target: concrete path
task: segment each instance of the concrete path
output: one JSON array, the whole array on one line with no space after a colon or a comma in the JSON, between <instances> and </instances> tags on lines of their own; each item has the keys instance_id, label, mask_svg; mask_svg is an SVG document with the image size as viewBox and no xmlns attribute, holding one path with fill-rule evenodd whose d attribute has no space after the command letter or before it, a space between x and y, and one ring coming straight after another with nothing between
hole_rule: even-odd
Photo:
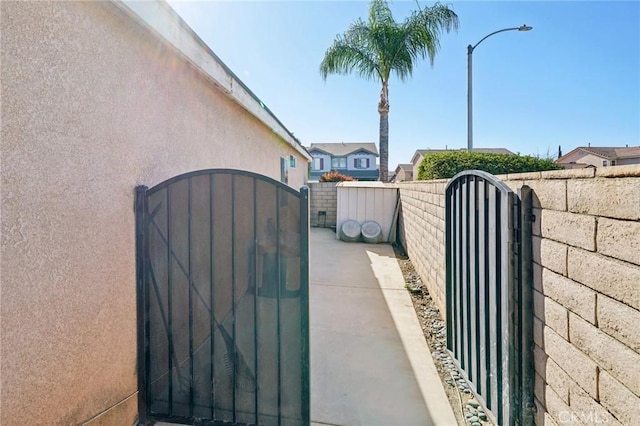
<instances>
[{"instance_id":1,"label":"concrete path","mask_svg":"<svg viewBox=\"0 0 640 426\"><path fill-rule=\"evenodd\" d=\"M368 426L456 425L456 421L434 365L409 295L404 286L404 280L391 246L386 244L345 243L335 239L335 234L329 230L315 228L311 229L310 274L311 425Z\"/></svg>"},{"instance_id":2,"label":"concrete path","mask_svg":"<svg viewBox=\"0 0 640 426\"><path fill-rule=\"evenodd\" d=\"M404 286L404 280L391 246L386 244L345 243L335 239L335 233L327 229L312 228L310 250L310 345L311 379L311 417L313 426L428 426L432 425L453 426L457 424L427 346L409 295Z\"/></svg>"}]
</instances>

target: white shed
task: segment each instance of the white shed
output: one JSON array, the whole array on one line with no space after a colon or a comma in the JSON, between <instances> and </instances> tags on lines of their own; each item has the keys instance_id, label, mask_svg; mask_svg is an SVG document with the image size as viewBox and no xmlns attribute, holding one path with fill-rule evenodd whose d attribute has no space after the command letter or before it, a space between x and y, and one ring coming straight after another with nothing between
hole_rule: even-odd
<instances>
[{"instance_id":1,"label":"white shed","mask_svg":"<svg viewBox=\"0 0 640 426\"><path fill-rule=\"evenodd\" d=\"M370 182L342 182L337 185L337 210L336 237L338 239L342 223L348 220L355 220L361 224L367 221L375 221L381 226L382 232L382 242L389 242L389 234L393 223L398 201L398 186L393 184L386 184L378 181Z\"/></svg>"}]
</instances>

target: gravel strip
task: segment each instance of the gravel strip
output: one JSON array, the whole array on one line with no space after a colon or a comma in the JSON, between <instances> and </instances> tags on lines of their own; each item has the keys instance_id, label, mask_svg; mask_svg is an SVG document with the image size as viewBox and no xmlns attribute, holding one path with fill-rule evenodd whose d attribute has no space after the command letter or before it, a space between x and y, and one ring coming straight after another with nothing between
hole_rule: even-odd
<instances>
[{"instance_id":1,"label":"gravel strip","mask_svg":"<svg viewBox=\"0 0 640 426\"><path fill-rule=\"evenodd\" d=\"M405 285L411 296L413 304L435 364L459 425L484 426L493 424L488 418L483 409L474 398L466 382L446 350L446 325L420 277L414 268L410 260L403 251L402 247L395 245L394 249L397 260L404 276Z\"/></svg>"}]
</instances>

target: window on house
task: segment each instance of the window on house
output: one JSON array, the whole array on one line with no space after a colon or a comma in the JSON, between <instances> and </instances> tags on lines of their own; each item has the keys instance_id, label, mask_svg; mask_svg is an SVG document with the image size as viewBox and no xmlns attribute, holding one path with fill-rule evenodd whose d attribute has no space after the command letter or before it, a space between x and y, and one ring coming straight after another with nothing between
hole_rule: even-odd
<instances>
[{"instance_id":1,"label":"window on house","mask_svg":"<svg viewBox=\"0 0 640 426\"><path fill-rule=\"evenodd\" d=\"M324 159L322 158L313 158L312 163L312 170L317 171L323 170L324 168Z\"/></svg>"},{"instance_id":2,"label":"window on house","mask_svg":"<svg viewBox=\"0 0 640 426\"><path fill-rule=\"evenodd\" d=\"M297 162L297 160L295 156L294 155L290 155L289 160L289 164L290 168L296 168Z\"/></svg>"},{"instance_id":3,"label":"window on house","mask_svg":"<svg viewBox=\"0 0 640 426\"><path fill-rule=\"evenodd\" d=\"M289 159L284 157L280 157L280 165L281 179L280 177L281 182L285 183L286 185L288 182L288 177Z\"/></svg>"},{"instance_id":4,"label":"window on house","mask_svg":"<svg viewBox=\"0 0 640 426\"><path fill-rule=\"evenodd\" d=\"M616 166L616 160L611 160L611 166Z\"/></svg>"},{"instance_id":5,"label":"window on house","mask_svg":"<svg viewBox=\"0 0 640 426\"><path fill-rule=\"evenodd\" d=\"M335 157L337 158L332 158L331 163L332 170L333 169L345 169L347 166L346 162L346 158L342 157Z\"/></svg>"},{"instance_id":6,"label":"window on house","mask_svg":"<svg viewBox=\"0 0 640 426\"><path fill-rule=\"evenodd\" d=\"M603 160L602 162L602 166L605 167L609 164L608 163L607 160Z\"/></svg>"},{"instance_id":7,"label":"window on house","mask_svg":"<svg viewBox=\"0 0 640 426\"><path fill-rule=\"evenodd\" d=\"M370 159L366 158L357 158L355 159L354 160L354 167L360 169L362 169L369 168L370 164Z\"/></svg>"}]
</instances>

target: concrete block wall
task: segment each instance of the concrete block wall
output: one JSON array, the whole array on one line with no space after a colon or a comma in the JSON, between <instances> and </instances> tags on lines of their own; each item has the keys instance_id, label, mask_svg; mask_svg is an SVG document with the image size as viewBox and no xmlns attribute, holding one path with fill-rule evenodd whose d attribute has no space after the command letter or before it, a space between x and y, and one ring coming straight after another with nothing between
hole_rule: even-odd
<instances>
[{"instance_id":1,"label":"concrete block wall","mask_svg":"<svg viewBox=\"0 0 640 426\"><path fill-rule=\"evenodd\" d=\"M336 188L337 182L310 182L308 185L310 189L310 223L312 227L320 227L324 226L329 227L336 227L337 199L337 190ZM319 211L326 211L326 225L324 220L320 218Z\"/></svg>"},{"instance_id":2,"label":"concrete block wall","mask_svg":"<svg viewBox=\"0 0 640 426\"><path fill-rule=\"evenodd\" d=\"M429 291L440 312L444 315L446 302L445 297L445 247L444 237L445 227L444 214L445 188L447 180L400 182L398 186L400 192L401 212L399 224L400 232L400 242L405 249L413 264Z\"/></svg>"},{"instance_id":3,"label":"concrete block wall","mask_svg":"<svg viewBox=\"0 0 640 426\"><path fill-rule=\"evenodd\" d=\"M530 186L534 193L534 213L536 220L533 228L534 274L534 292L536 372L535 401L538 408L536 424L592 424L625 425L640 424L640 346L640 219L640 165L594 169L572 170L506 176L505 182L514 190L524 185Z\"/></svg>"},{"instance_id":4,"label":"concrete block wall","mask_svg":"<svg viewBox=\"0 0 640 426\"><path fill-rule=\"evenodd\" d=\"M533 189L535 222L533 227L534 279L535 402L537 407L536 425L592 424L625 425L640 424L640 328L640 188L640 165L594 169L568 170L498 176L515 191L525 184ZM403 245L444 315L444 239L438 238L444 231L444 181L399 183L402 206L401 227Z\"/></svg>"}]
</instances>

